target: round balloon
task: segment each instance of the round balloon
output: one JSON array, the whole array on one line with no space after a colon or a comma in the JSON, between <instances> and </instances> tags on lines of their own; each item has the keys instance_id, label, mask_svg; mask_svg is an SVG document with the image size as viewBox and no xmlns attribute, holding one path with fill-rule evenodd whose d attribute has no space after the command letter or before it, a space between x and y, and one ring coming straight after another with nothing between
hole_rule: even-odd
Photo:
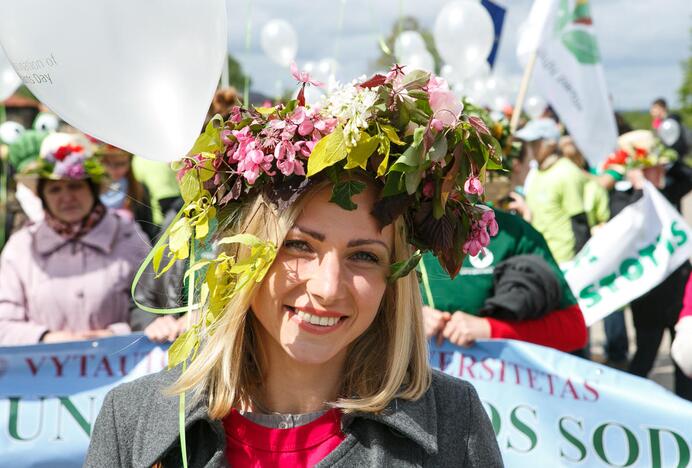
<instances>
[{"instance_id":1,"label":"round balloon","mask_svg":"<svg viewBox=\"0 0 692 468\"><path fill-rule=\"evenodd\" d=\"M21 84L21 80L15 71L4 53L2 48L0 46L0 102L5 100L15 92Z\"/></svg>"},{"instance_id":2,"label":"round balloon","mask_svg":"<svg viewBox=\"0 0 692 468\"><path fill-rule=\"evenodd\" d=\"M681 128L679 123L675 120L671 118L668 118L661 123L657 131L660 138L663 143L668 146L671 146L677 142L680 137L681 132Z\"/></svg>"},{"instance_id":3,"label":"round balloon","mask_svg":"<svg viewBox=\"0 0 692 468\"><path fill-rule=\"evenodd\" d=\"M394 45L394 55L400 60L421 51L427 51L424 39L418 31L403 31L403 32L397 36Z\"/></svg>"},{"instance_id":4,"label":"round balloon","mask_svg":"<svg viewBox=\"0 0 692 468\"><path fill-rule=\"evenodd\" d=\"M283 19L272 19L264 25L261 31L261 46L266 55L274 62L281 66L287 67L295 60L298 47L298 41L296 32L292 25Z\"/></svg>"},{"instance_id":5,"label":"round balloon","mask_svg":"<svg viewBox=\"0 0 692 468\"><path fill-rule=\"evenodd\" d=\"M0 18L0 43L20 76L36 97L71 125L105 142L152 160L171 161L186 156L199 134L227 57L227 20L225 0L207 0L200 2L185 0L121 0L114 2L95 2L88 0L5 0Z\"/></svg>"},{"instance_id":6,"label":"round balloon","mask_svg":"<svg viewBox=\"0 0 692 468\"><path fill-rule=\"evenodd\" d=\"M422 50L402 58L401 62L407 66L407 70L422 70L431 72L434 71L434 67L435 65L433 56L426 50Z\"/></svg>"},{"instance_id":7,"label":"round balloon","mask_svg":"<svg viewBox=\"0 0 692 468\"><path fill-rule=\"evenodd\" d=\"M478 1L462 0L456 0L447 4L440 10L434 25L434 37L437 49L443 59L454 67L460 75L466 78L473 76L476 71L482 67L492 49L495 35L492 19L487 10Z\"/></svg>"},{"instance_id":8,"label":"round balloon","mask_svg":"<svg viewBox=\"0 0 692 468\"><path fill-rule=\"evenodd\" d=\"M532 120L540 117L546 109L547 105L545 101L539 96L530 96L526 101L524 106L524 110L527 114Z\"/></svg>"}]
</instances>

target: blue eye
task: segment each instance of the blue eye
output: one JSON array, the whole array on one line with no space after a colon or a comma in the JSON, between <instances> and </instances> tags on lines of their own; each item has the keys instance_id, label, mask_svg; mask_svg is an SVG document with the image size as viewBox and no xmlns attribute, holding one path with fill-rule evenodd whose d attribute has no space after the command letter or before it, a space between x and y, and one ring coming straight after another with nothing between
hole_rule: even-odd
<instances>
[{"instance_id":1,"label":"blue eye","mask_svg":"<svg viewBox=\"0 0 692 468\"><path fill-rule=\"evenodd\" d=\"M311 252L312 250L310 246L307 242L300 240L286 240L284 243L284 247L295 251L304 252Z\"/></svg>"},{"instance_id":2,"label":"blue eye","mask_svg":"<svg viewBox=\"0 0 692 468\"><path fill-rule=\"evenodd\" d=\"M361 251L362 252L357 252L350 257L353 259L359 261L364 261L372 263L377 264L380 262L379 258L375 255L369 252Z\"/></svg>"}]
</instances>

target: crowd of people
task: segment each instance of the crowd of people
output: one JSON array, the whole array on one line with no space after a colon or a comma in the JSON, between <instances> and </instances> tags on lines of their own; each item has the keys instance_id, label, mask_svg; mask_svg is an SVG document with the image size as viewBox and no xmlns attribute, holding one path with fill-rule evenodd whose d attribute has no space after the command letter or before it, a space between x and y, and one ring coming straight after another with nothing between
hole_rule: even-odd
<instances>
[{"instance_id":1,"label":"crowd of people","mask_svg":"<svg viewBox=\"0 0 692 468\"><path fill-rule=\"evenodd\" d=\"M84 135L34 105L25 103L7 114L15 125L3 142L4 175L11 184L4 229L9 234L0 257L0 347L98 338L142 330L155 342L173 341L190 325L183 314L158 316L139 309L130 294L130 285L147 251L183 207L175 173L166 165L148 161ZM633 168L627 160L657 154L656 126L670 117L665 100L658 99L651 106L652 129L633 131L620 120L619 150L600 167L590 167L551 109L518 130L504 147L518 149L506 160L509 175L491 175L483 196L496 215L488 221L490 234L497 233L477 255L466 255L459 275L451 280L435 256L425 253L418 270L426 337L467 347L480 339L507 338L531 342L590 358L588 333L580 307L559 266L573 259L595 231L640 197L643 180L650 180L679 211L682 199L692 188L692 172L683 159L689 152L684 132L672 147L679 157L644 168ZM605 363L644 377L652 370L665 329L673 336L680 315L689 315L692 293L689 261L658 286L630 304L635 330L636 352L630 356L624 309L611 314L605 320ZM178 264L160 280L150 268L142 274L135 291L136 302L160 309L184 305L188 286L184 278L185 268ZM691 371L676 365L675 392L692 401ZM238 97L231 90L221 90L216 96L209 115L226 112ZM689 352L676 345L680 359L689 365Z\"/></svg>"}]
</instances>

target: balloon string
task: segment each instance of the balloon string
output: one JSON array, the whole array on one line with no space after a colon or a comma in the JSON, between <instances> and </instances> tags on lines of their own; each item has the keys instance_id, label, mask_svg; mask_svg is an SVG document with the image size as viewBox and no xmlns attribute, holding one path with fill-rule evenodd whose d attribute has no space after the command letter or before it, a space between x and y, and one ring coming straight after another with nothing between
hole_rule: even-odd
<instances>
[{"instance_id":1,"label":"balloon string","mask_svg":"<svg viewBox=\"0 0 692 468\"><path fill-rule=\"evenodd\" d=\"M337 21L337 34L335 43L334 48L334 58L338 63L340 51L340 45L342 37L343 28L345 15L345 9L347 0L341 0L341 4L339 10L339 15Z\"/></svg>"},{"instance_id":2,"label":"balloon string","mask_svg":"<svg viewBox=\"0 0 692 468\"><path fill-rule=\"evenodd\" d=\"M427 301L429 307L434 309L435 307L434 301L431 289L429 280L429 276L423 259L420 259L419 266L421 274Z\"/></svg>"},{"instance_id":3,"label":"balloon string","mask_svg":"<svg viewBox=\"0 0 692 468\"><path fill-rule=\"evenodd\" d=\"M245 51L246 57L249 56L251 45L252 20L253 4L253 0L247 0L247 19L245 29ZM244 79L244 84L243 97L244 107L248 107L250 103L250 74L246 71Z\"/></svg>"},{"instance_id":4,"label":"balloon string","mask_svg":"<svg viewBox=\"0 0 692 468\"><path fill-rule=\"evenodd\" d=\"M181 392L179 396L179 429L181 449L181 453L183 461L183 468L187 468L187 449L186 442L185 419L185 392ZM191 328L192 324L193 309L196 307L194 303L195 279L195 271L191 269L189 274L188 283L187 314L186 318L188 331ZM195 253L195 243L193 238L190 242L190 265L194 265ZM182 368L183 374L186 370L186 361L183 361Z\"/></svg>"}]
</instances>

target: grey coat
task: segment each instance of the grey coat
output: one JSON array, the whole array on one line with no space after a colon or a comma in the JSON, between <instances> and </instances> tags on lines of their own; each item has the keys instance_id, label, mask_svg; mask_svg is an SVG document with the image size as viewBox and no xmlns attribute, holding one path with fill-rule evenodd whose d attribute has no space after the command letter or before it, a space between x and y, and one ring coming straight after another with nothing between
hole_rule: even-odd
<instances>
[{"instance_id":1,"label":"grey coat","mask_svg":"<svg viewBox=\"0 0 692 468\"><path fill-rule=\"evenodd\" d=\"M361 414L343 418L345 440L316 466L321 467L475 467L491 468L504 466L492 427L474 388L468 383L434 371L431 388L417 401L395 400L386 411L379 415ZM85 467L149 467L160 461L164 467L181 467L178 418L178 398L162 396L161 391L175 380L177 373L164 371L120 386L109 392L95 424ZM190 468L227 466L225 455L225 434L221 422L209 419L204 401L194 401L187 404L186 417L187 450Z\"/></svg>"}]
</instances>

